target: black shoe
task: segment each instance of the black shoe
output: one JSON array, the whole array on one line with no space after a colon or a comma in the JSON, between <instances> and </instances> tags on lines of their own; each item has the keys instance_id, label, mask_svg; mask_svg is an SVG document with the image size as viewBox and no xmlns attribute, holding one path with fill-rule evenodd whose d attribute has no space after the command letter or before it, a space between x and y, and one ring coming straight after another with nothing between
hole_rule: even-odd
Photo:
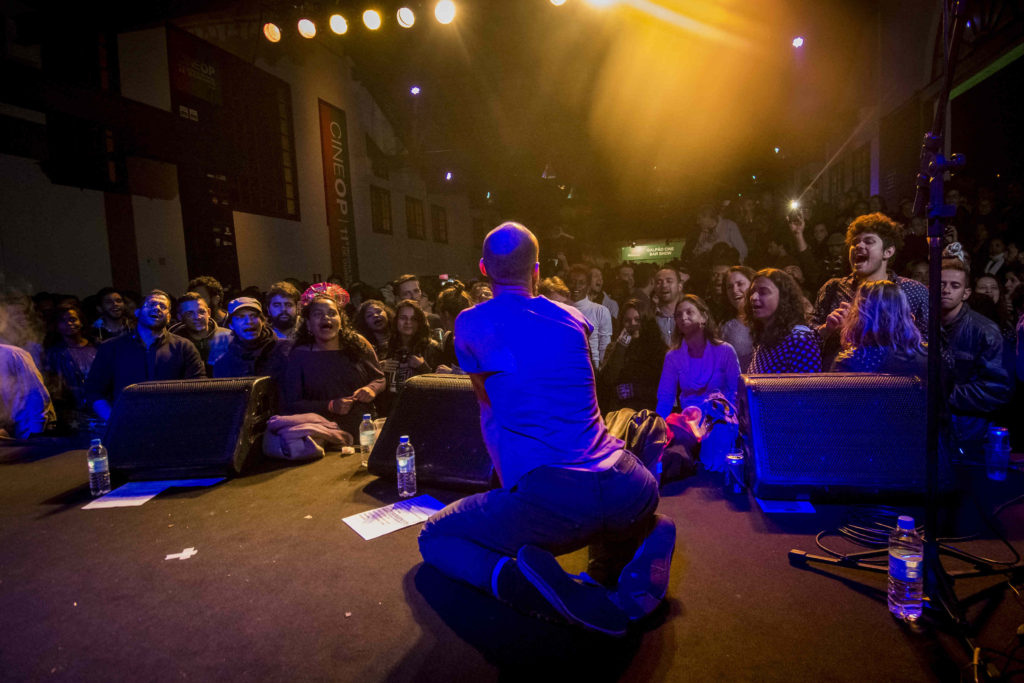
<instances>
[{"instance_id":1,"label":"black shoe","mask_svg":"<svg viewBox=\"0 0 1024 683\"><path fill-rule=\"evenodd\" d=\"M676 528L674 522L667 516L659 514L655 516L655 526L643 541L632 559L625 567L619 577L618 586L613 598L628 616L631 621L645 617L655 610L664 598L667 592L672 558L674 552L676 537Z\"/></svg>"},{"instance_id":2,"label":"black shoe","mask_svg":"<svg viewBox=\"0 0 1024 683\"><path fill-rule=\"evenodd\" d=\"M629 620L625 612L612 601L608 590L600 586L579 583L564 571L552 554L537 547L527 545L520 549L517 560L519 570L556 610L570 622L599 633L615 636L625 635Z\"/></svg>"}]
</instances>

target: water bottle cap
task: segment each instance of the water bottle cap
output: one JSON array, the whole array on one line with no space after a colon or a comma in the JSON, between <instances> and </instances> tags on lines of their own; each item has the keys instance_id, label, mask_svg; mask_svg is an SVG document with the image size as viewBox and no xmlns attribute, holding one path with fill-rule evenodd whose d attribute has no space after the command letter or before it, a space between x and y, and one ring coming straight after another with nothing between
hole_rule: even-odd
<instances>
[{"instance_id":1,"label":"water bottle cap","mask_svg":"<svg viewBox=\"0 0 1024 683\"><path fill-rule=\"evenodd\" d=\"M370 420L371 418L371 416L368 412L367 414L363 414L362 419L365 420Z\"/></svg>"},{"instance_id":2,"label":"water bottle cap","mask_svg":"<svg viewBox=\"0 0 1024 683\"><path fill-rule=\"evenodd\" d=\"M399 439L400 443L408 443L409 440L409 436L405 435L401 435Z\"/></svg>"},{"instance_id":3,"label":"water bottle cap","mask_svg":"<svg viewBox=\"0 0 1024 683\"><path fill-rule=\"evenodd\" d=\"M100 445L101 445L101 439L97 438L91 440L91 445L95 446Z\"/></svg>"},{"instance_id":4,"label":"water bottle cap","mask_svg":"<svg viewBox=\"0 0 1024 683\"><path fill-rule=\"evenodd\" d=\"M899 529L910 530L915 529L914 519L910 516L904 515L898 517L898 523L897 525Z\"/></svg>"}]
</instances>

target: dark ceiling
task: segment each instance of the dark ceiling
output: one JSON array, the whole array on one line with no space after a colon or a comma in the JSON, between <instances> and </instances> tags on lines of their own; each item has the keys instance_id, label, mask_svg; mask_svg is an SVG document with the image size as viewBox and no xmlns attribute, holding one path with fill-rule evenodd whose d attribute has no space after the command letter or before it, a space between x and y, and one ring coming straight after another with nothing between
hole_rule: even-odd
<instances>
[{"instance_id":1,"label":"dark ceiling","mask_svg":"<svg viewBox=\"0 0 1024 683\"><path fill-rule=\"evenodd\" d=\"M731 196L759 173L763 183L784 177L797 163L821 157L822 140L844 127L868 75L856 48L875 31L875 1L809 0L764 0L753 4L736 0L631 0L600 9L578 0L556 7L547 0L457 0L458 14L452 26L438 25L430 14L434 2L408 2L419 13L416 27L403 31L392 22L372 35L360 26L357 17L365 3L347 1L306 3L302 10L323 17L336 7L348 16L353 29L342 38L323 31L316 39L353 58L355 74L373 93L404 138L429 168L453 168L463 190L494 192L505 215L528 215L531 209L556 210L574 220L601 215L603 220L654 220L701 200ZM124 30L211 14L248 19L295 14L297 2L165 0L161 2L111 2L82 6L64 18ZM399 3L377 2L388 22ZM569 191L584 213L564 211ZM806 46L796 51L789 43L796 34L806 36ZM416 100L407 91L415 83L423 89ZM285 25L286 41L303 42ZM36 5L52 18L49 2ZM557 177L542 184L544 169Z\"/></svg>"}]
</instances>

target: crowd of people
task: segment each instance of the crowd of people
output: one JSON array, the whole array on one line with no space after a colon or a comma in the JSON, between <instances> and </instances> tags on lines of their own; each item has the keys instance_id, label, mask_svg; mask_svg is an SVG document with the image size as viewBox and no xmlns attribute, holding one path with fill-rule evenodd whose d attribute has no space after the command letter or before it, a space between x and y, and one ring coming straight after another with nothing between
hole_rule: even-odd
<instances>
[{"instance_id":1,"label":"crowd of people","mask_svg":"<svg viewBox=\"0 0 1024 683\"><path fill-rule=\"evenodd\" d=\"M908 200L891 213L879 196L864 199L850 192L836 204L779 208L771 195L698 209L680 258L661 264L559 258L542 270L537 293L578 310L590 322L589 349L602 411L649 408L666 417L717 393L735 403L740 373L886 372L924 375L928 344L937 342L942 353L949 420L960 440L978 440L991 420L1007 422L1016 383L1024 377L1024 257L1020 252L1022 200L1020 183L1013 181L1001 197L983 187L970 197L952 189L946 200L956 208L942 263L942 340L928 340L927 252L924 220L912 216ZM0 395L0 427L11 436L76 433L107 417L124 386L144 380L269 375L278 382L281 414L318 413L353 434L362 415L387 416L408 377L424 373L459 373L453 333L459 313L494 296L487 276L466 282L403 274L379 289L362 282L305 283L292 279L228 294L212 276L197 277L177 297L158 289L142 294L106 287L88 297L52 294L6 295L0 308L0 351L6 373Z\"/></svg>"}]
</instances>

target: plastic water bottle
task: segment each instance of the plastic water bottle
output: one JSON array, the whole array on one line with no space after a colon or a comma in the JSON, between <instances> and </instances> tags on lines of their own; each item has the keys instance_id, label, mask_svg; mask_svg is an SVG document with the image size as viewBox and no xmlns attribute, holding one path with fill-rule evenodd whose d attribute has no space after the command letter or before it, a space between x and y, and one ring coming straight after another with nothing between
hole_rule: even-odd
<instances>
[{"instance_id":1,"label":"plastic water bottle","mask_svg":"<svg viewBox=\"0 0 1024 683\"><path fill-rule=\"evenodd\" d=\"M90 490L92 496L97 497L107 494L111 489L111 484L107 449L103 446L100 439L93 439L87 452Z\"/></svg>"},{"instance_id":2,"label":"plastic water bottle","mask_svg":"<svg viewBox=\"0 0 1024 683\"><path fill-rule=\"evenodd\" d=\"M368 458L375 442L376 434L376 429L371 418L371 414L364 414L361 422L359 426L359 450L361 455L363 468L368 465Z\"/></svg>"},{"instance_id":3,"label":"plastic water bottle","mask_svg":"<svg viewBox=\"0 0 1024 683\"><path fill-rule=\"evenodd\" d=\"M408 497L415 496L417 492L415 461L415 453L408 436L404 435L399 438L399 444L396 451L398 493L400 497Z\"/></svg>"},{"instance_id":4,"label":"plastic water bottle","mask_svg":"<svg viewBox=\"0 0 1024 683\"><path fill-rule=\"evenodd\" d=\"M915 621L922 614L924 555L923 540L916 530L913 518L909 516L899 516L896 529L889 536L889 559L888 604L890 612L896 617L909 621Z\"/></svg>"}]
</instances>

